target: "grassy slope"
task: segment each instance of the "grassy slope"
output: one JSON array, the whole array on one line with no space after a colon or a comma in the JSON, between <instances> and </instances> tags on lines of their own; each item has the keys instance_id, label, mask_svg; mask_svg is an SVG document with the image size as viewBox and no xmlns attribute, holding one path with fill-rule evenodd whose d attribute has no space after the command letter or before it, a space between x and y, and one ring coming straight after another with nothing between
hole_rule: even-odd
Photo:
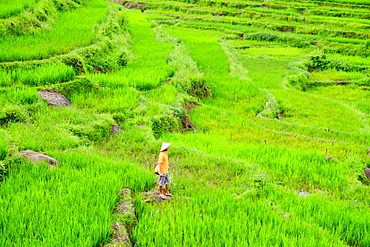
<instances>
[{"instance_id":1,"label":"grassy slope","mask_svg":"<svg viewBox=\"0 0 370 247\"><path fill-rule=\"evenodd\" d=\"M315 237L315 227L325 227L317 217L314 221L305 219L306 215L297 215L302 209L299 205L292 206L291 201L299 197L294 190L298 191L300 187L314 189L337 191L330 195L315 194L319 198L320 204L309 202L303 207L316 207L325 212L330 199L339 204L340 199L333 199L349 183L346 163L337 163L335 169L318 153L308 152L300 148L291 150L281 144L292 142L295 137L285 138L280 135L269 136L259 131L259 138L254 141L251 137L258 129L245 127L247 112L245 112L245 99L231 98L233 88L238 83L229 83L234 79L228 75L228 67L225 62L225 55L214 38L207 32L179 30L172 28L169 33L181 37L185 44L189 46L193 58L217 87L213 100L207 100L201 108L195 109L191 119L204 131L200 133L183 135L166 135L164 139L173 141L175 145L189 152L188 157L174 161L175 192L180 187L177 196L186 198L186 203L176 202L172 207L176 212L164 208L160 211L146 209L143 214L136 238L141 246L151 245L152 238L142 237L145 231L150 231L150 225L159 221L158 229L150 234L154 235L154 245L179 245L183 243L201 242L205 245L241 245L245 244L266 246L283 244L313 246L321 245L342 246L339 236L342 230L336 229L335 223L325 225L327 237L307 244L306 240ZM270 206L286 208L290 204L288 212L278 210L280 217L266 209L265 218L255 213L245 213L255 207L255 201L249 201L249 195L256 195L272 202ZM345 213L346 204L341 208L337 208L327 214L323 218L341 211L335 221L341 222L349 220L352 216ZM280 223L278 229L272 227L273 222L283 220L285 213L295 215L290 222ZM299 229L304 232L302 239L295 239L295 233L287 234L285 229ZM297 228L297 223L302 221L311 224L316 222L313 229ZM269 143L271 139L279 140L280 145L276 147L262 144L264 139ZM239 87L238 96L243 94L244 90L251 92L250 87ZM228 236L215 234L214 227L221 232L228 231ZM283 187L272 185L269 181L279 181ZM255 224L246 224L258 220L262 222L260 228ZM367 227L365 221L358 221L357 224ZM271 71L272 77L280 78ZM266 181L269 188L267 193L265 186ZM234 218L246 220L235 222ZM259 238L254 234L263 232ZM173 221L176 227L167 224ZM263 209L267 205L257 204ZM175 219L186 219L184 223ZM240 231L247 233L241 236ZM154 214L153 219L147 217ZM174 147L176 156L178 151ZM168 231L170 236L166 237Z\"/></svg>"},{"instance_id":2,"label":"grassy slope","mask_svg":"<svg viewBox=\"0 0 370 247\"><path fill-rule=\"evenodd\" d=\"M11 172L1 188L1 246L47 246L57 243L67 246L91 246L107 240L110 226L110 216L120 188L128 187L138 192L153 188L150 164L155 162L161 140L173 143L170 153L173 203L166 205L146 204L138 193L136 199L138 222L132 233L133 240L140 246L191 246L195 244L206 246L368 246L370 240L366 233L370 227L368 222L369 188L357 180L368 160L366 148L369 142L369 110L368 91L361 90L352 84L348 86L314 87L305 92L298 91L286 83L285 77L299 73L291 65L306 59L315 48L288 48L278 40L272 42L234 41L238 45L254 45L251 49L233 50L233 46L223 40L224 30L229 36L244 30L235 25L216 25L195 21L190 24L177 20L178 25L158 28L149 19L173 21L172 18L131 10L125 12L131 39L130 47L134 58L125 68L106 74L86 75L92 82L81 88L69 91L68 95L74 105L69 108L49 108L37 96L37 88L22 86L15 90L7 83L1 92L3 107L20 115L13 116L13 121L2 126L0 148L0 165L4 164L11 149L43 151L61 161L64 167L50 172L44 167L33 167L12 157ZM160 123L161 119L171 122L177 114L184 114L184 99L201 104L191 112L190 118L200 131L185 133L158 133L159 139L154 138L154 123ZM212 87L212 97L198 100L188 94L190 84L204 81ZM110 136L110 127L117 121L125 130L118 135ZM260 114L268 101L271 105L270 114ZM330 80L339 76L329 72L325 76ZM178 129L174 126L161 126L165 131ZM297 194L302 189L309 192L307 197ZM27 211L23 210L23 198L27 198ZM325 158L326 152L336 158L332 161ZM220 30L206 30L209 26ZM69 84L61 84L65 90Z\"/></svg>"}]
</instances>

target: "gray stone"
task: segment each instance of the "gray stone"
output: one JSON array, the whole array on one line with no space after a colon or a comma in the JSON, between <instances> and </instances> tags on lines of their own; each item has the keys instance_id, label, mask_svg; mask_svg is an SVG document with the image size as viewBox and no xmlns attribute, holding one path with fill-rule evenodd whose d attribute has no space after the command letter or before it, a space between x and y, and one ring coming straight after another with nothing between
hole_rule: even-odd
<instances>
[{"instance_id":1,"label":"gray stone","mask_svg":"<svg viewBox=\"0 0 370 247\"><path fill-rule=\"evenodd\" d=\"M122 131L122 128L117 124L113 124L111 132L113 134L117 134Z\"/></svg>"},{"instance_id":2,"label":"gray stone","mask_svg":"<svg viewBox=\"0 0 370 247\"><path fill-rule=\"evenodd\" d=\"M56 106L70 106L71 104L71 102L62 94L53 90L42 90L38 92L40 98L45 99L48 101L49 105Z\"/></svg>"},{"instance_id":3,"label":"gray stone","mask_svg":"<svg viewBox=\"0 0 370 247\"><path fill-rule=\"evenodd\" d=\"M365 176L369 179L370 179L370 168L365 168L364 171Z\"/></svg>"},{"instance_id":4,"label":"gray stone","mask_svg":"<svg viewBox=\"0 0 370 247\"><path fill-rule=\"evenodd\" d=\"M196 126L192 123L190 121L189 116L188 118L187 116L182 119L183 128L186 130L198 130Z\"/></svg>"},{"instance_id":5,"label":"gray stone","mask_svg":"<svg viewBox=\"0 0 370 247\"><path fill-rule=\"evenodd\" d=\"M60 168L62 165L57 160L53 158L40 153L36 152L32 150L24 150L26 151L21 151L20 154L26 159L31 161L35 164L39 164L44 162L48 163L49 167L49 169L54 169L57 164Z\"/></svg>"}]
</instances>

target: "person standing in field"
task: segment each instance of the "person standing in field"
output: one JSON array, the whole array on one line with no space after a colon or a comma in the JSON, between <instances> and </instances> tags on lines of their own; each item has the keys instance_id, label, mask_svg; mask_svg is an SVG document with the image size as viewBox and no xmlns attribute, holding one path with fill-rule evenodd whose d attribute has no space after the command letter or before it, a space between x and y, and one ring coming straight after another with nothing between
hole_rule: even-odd
<instances>
[{"instance_id":1,"label":"person standing in field","mask_svg":"<svg viewBox=\"0 0 370 247\"><path fill-rule=\"evenodd\" d=\"M171 143L169 143L163 142L161 148L158 160L159 170L160 175L159 182L159 189L160 197L165 200L167 196L172 196L169 192L169 182L170 184L169 175L169 171L168 152L167 153L169 146L170 148ZM165 195L163 192L163 186L165 186Z\"/></svg>"}]
</instances>

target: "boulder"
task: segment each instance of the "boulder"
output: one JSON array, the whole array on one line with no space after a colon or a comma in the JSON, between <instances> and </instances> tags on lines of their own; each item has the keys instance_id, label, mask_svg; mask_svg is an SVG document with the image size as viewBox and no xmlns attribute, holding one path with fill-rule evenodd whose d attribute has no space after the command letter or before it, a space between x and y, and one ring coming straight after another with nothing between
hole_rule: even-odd
<instances>
[{"instance_id":1,"label":"boulder","mask_svg":"<svg viewBox=\"0 0 370 247\"><path fill-rule=\"evenodd\" d=\"M190 121L189 116L188 118L187 116L183 118L182 121L183 128L186 130L198 130L196 126L192 123Z\"/></svg>"},{"instance_id":2,"label":"boulder","mask_svg":"<svg viewBox=\"0 0 370 247\"><path fill-rule=\"evenodd\" d=\"M24 150L26 151L21 151L20 154L21 155L26 159L31 161L35 164L39 164L44 162L48 163L49 167L49 169L54 169L57 164L60 168L61 166L61 165L57 160L53 158L40 153L36 152L32 150Z\"/></svg>"},{"instance_id":3,"label":"boulder","mask_svg":"<svg viewBox=\"0 0 370 247\"><path fill-rule=\"evenodd\" d=\"M365 176L369 179L370 179L370 168L365 168L364 171Z\"/></svg>"},{"instance_id":4,"label":"boulder","mask_svg":"<svg viewBox=\"0 0 370 247\"><path fill-rule=\"evenodd\" d=\"M71 102L62 94L53 90L42 90L38 92L40 98L45 99L48 101L49 105L56 106L70 106L71 104Z\"/></svg>"},{"instance_id":5,"label":"boulder","mask_svg":"<svg viewBox=\"0 0 370 247\"><path fill-rule=\"evenodd\" d=\"M111 132L113 134L117 134L122 131L122 128L117 124L113 124Z\"/></svg>"}]
</instances>

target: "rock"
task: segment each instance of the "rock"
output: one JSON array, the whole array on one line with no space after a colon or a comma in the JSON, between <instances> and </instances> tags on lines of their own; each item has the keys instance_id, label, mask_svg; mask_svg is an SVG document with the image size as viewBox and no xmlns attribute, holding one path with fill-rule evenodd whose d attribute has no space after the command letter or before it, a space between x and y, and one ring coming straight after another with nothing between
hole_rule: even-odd
<instances>
[{"instance_id":1,"label":"rock","mask_svg":"<svg viewBox=\"0 0 370 247\"><path fill-rule=\"evenodd\" d=\"M113 124L111 132L113 134L117 134L122 131L123 131L121 127L117 124Z\"/></svg>"},{"instance_id":2,"label":"rock","mask_svg":"<svg viewBox=\"0 0 370 247\"><path fill-rule=\"evenodd\" d=\"M57 164L60 168L62 166L57 160L53 158L37 152L30 150L24 150L26 151L21 151L20 154L26 159L31 161L35 164L39 164L43 162L47 162L49 165L49 169L54 169Z\"/></svg>"},{"instance_id":3,"label":"rock","mask_svg":"<svg viewBox=\"0 0 370 247\"><path fill-rule=\"evenodd\" d=\"M370 179L370 168L365 168L364 171L365 176L369 179Z\"/></svg>"},{"instance_id":4,"label":"rock","mask_svg":"<svg viewBox=\"0 0 370 247\"><path fill-rule=\"evenodd\" d=\"M62 94L53 90L42 90L38 92L40 98L45 99L48 101L49 105L56 106L70 106L71 104L71 102Z\"/></svg>"},{"instance_id":5,"label":"rock","mask_svg":"<svg viewBox=\"0 0 370 247\"><path fill-rule=\"evenodd\" d=\"M186 130L198 130L196 126L192 123L190 121L189 117L185 116L187 117L184 117L182 121L183 127Z\"/></svg>"}]
</instances>

